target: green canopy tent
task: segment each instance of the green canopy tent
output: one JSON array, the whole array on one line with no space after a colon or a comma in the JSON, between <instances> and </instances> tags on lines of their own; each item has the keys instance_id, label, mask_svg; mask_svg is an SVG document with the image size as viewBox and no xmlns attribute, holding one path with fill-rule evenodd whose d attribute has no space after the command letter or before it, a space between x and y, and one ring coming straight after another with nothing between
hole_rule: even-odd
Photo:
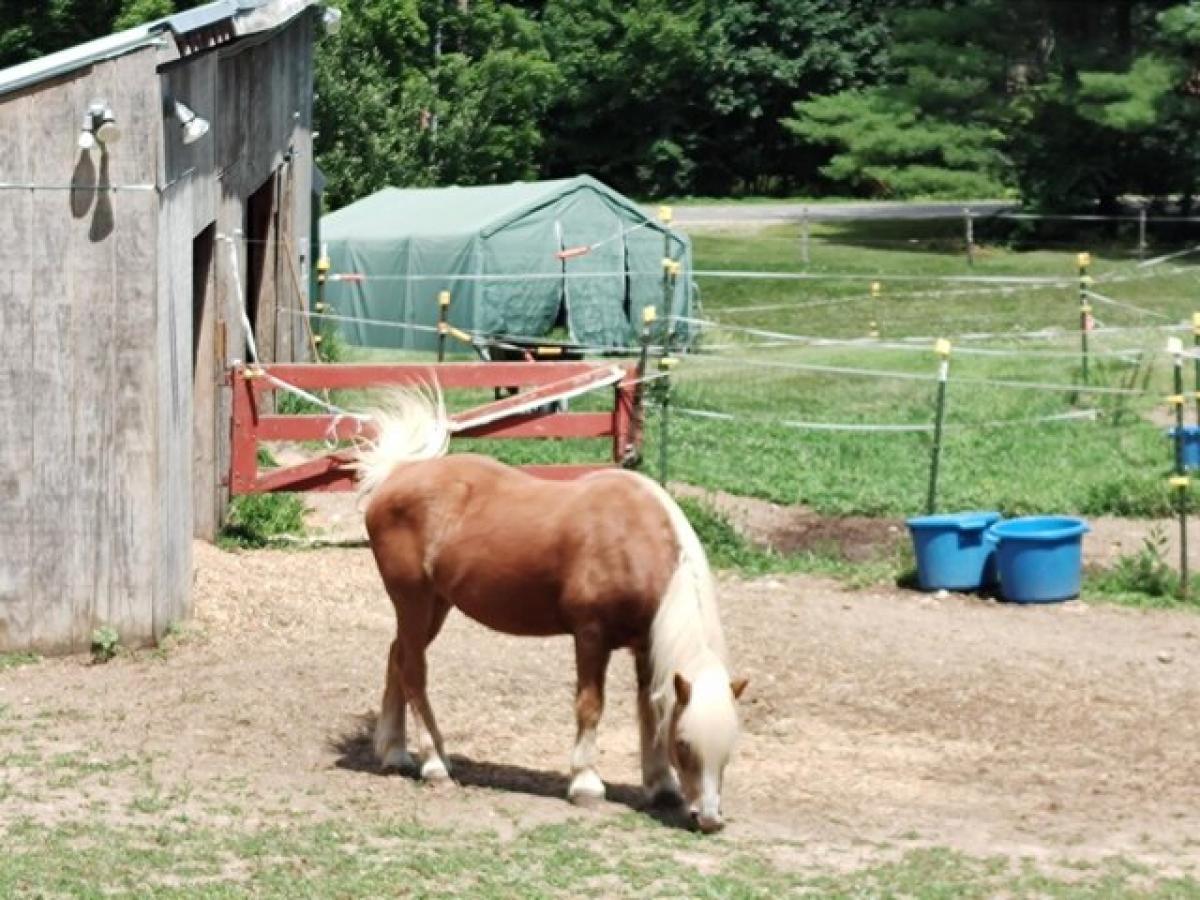
<instances>
[{"instance_id":1,"label":"green canopy tent","mask_svg":"<svg viewBox=\"0 0 1200 900\"><path fill-rule=\"evenodd\" d=\"M593 348L627 347L638 333L644 307L653 306L661 319L692 314L691 246L686 237L646 215L636 204L589 176L568 179L492 186L427 189L384 189L322 218L320 229L334 276L358 276L362 279L331 278L325 295L335 314L353 320L338 322L345 339L361 346L428 350L435 346L439 291L451 292L450 323L463 330L490 337L537 338L545 335L557 324L565 325L572 341ZM667 310L664 306L663 253L682 264ZM681 324L673 330L682 338L688 329Z\"/></svg>"}]
</instances>

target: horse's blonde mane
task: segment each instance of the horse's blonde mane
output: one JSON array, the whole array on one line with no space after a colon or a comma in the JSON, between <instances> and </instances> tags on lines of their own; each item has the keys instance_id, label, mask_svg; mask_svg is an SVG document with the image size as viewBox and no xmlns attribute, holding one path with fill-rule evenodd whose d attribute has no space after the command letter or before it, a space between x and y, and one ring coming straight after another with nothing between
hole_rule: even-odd
<instances>
[{"instance_id":1,"label":"horse's blonde mane","mask_svg":"<svg viewBox=\"0 0 1200 900\"><path fill-rule=\"evenodd\" d=\"M650 694L660 729L667 727L675 702L673 679L676 672L690 679L709 668L718 667L723 674L726 668L726 648L716 600L713 579L703 547L683 512L667 492L651 479L638 476L667 512L679 546L679 560L652 622L649 651L651 675ZM728 675L722 674L722 680L728 686Z\"/></svg>"},{"instance_id":2,"label":"horse's blonde mane","mask_svg":"<svg viewBox=\"0 0 1200 900\"><path fill-rule=\"evenodd\" d=\"M359 489L362 496L370 493L400 464L438 458L447 453L451 432L450 421L441 391L436 382L432 385L390 390L377 407L363 412L378 428L376 439L360 441L352 467L359 472Z\"/></svg>"}]
</instances>

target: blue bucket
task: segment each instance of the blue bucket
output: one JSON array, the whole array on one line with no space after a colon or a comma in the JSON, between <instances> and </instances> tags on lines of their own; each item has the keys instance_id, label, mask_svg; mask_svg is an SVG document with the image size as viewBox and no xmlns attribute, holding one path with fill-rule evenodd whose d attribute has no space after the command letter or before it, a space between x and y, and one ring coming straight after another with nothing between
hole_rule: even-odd
<instances>
[{"instance_id":1,"label":"blue bucket","mask_svg":"<svg viewBox=\"0 0 1200 900\"><path fill-rule=\"evenodd\" d=\"M1040 603L1062 601L1079 596L1082 566L1082 536L1091 529L1083 520L1071 517L1036 516L1019 518L996 523L988 531L988 539L996 544L996 560L1001 596L1007 600L1020 603Z\"/></svg>"},{"instance_id":2,"label":"blue bucket","mask_svg":"<svg viewBox=\"0 0 1200 900\"><path fill-rule=\"evenodd\" d=\"M926 591L943 589L961 591L977 590L981 587L994 583L993 545L984 539L988 528L1000 519L999 512L967 512L963 513L915 517L907 520L913 542L917 563L919 587Z\"/></svg>"},{"instance_id":3,"label":"blue bucket","mask_svg":"<svg viewBox=\"0 0 1200 900\"><path fill-rule=\"evenodd\" d=\"M1186 426L1182 427L1183 461L1185 470L1200 470L1200 426ZM1174 444L1176 433L1176 428L1171 428L1166 432L1172 443L1172 454L1174 451Z\"/></svg>"}]
</instances>

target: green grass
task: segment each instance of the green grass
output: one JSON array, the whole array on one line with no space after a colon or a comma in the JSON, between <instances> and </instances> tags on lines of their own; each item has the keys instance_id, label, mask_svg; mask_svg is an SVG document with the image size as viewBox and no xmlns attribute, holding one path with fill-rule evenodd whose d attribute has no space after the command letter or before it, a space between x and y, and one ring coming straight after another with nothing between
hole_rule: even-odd
<instances>
[{"instance_id":1,"label":"green grass","mask_svg":"<svg viewBox=\"0 0 1200 900\"><path fill-rule=\"evenodd\" d=\"M36 664L41 661L41 657L37 654L24 652L14 652L12 653L0 653L0 672L10 669Z\"/></svg>"},{"instance_id":2,"label":"green grass","mask_svg":"<svg viewBox=\"0 0 1200 900\"><path fill-rule=\"evenodd\" d=\"M754 898L793 896L842 898L898 896L918 898L1037 896L1069 899L1110 897L1181 898L1200 896L1200 885L1192 878L1157 878L1135 864L1114 860L1062 878L1000 859L981 859L939 848L910 850L897 859L847 871L781 868L764 846L725 837L709 838L672 831L631 814L614 821L555 824L522 829L510 839L464 829L446 831L404 822L330 821L253 829L237 826L217 830L196 825L182 815L153 817L151 824L122 826L98 822L44 826L25 820L4 831L5 852L0 859L0 893L7 897L140 895L221 898L249 895L262 898L383 896L545 898L574 896Z\"/></svg>"},{"instance_id":3,"label":"green grass","mask_svg":"<svg viewBox=\"0 0 1200 900\"><path fill-rule=\"evenodd\" d=\"M218 545L224 547L262 548L284 537L298 537L303 535L305 506L301 496L288 493L239 495L233 499L225 525L218 539Z\"/></svg>"},{"instance_id":4,"label":"green grass","mask_svg":"<svg viewBox=\"0 0 1200 900\"><path fill-rule=\"evenodd\" d=\"M1104 356L1092 359L1091 384L1119 388L1148 388L1148 396L1073 396L1069 391L1025 390L977 383L982 379L1071 384L1078 382L1078 299L1074 288L997 290L993 287L940 285L933 281L888 281L888 276L967 275L960 248L942 223L881 223L819 226L808 272L852 272L881 279L881 299L871 300L869 282L788 282L700 279L705 316L732 325L827 338L863 338L873 329L885 340L1059 327L1062 339L1029 341L999 337L983 343L989 347L1053 350L1065 355L1018 357L956 354L952 360L940 495L943 508L990 507L1011 514L1042 512L1161 516L1171 512L1166 477L1171 455L1161 430L1144 417L1169 389L1160 333L1093 335L1094 350L1139 349L1148 354L1139 365ZM828 514L905 515L919 509L925 497L931 439L928 433L845 433L789 427L785 422L926 425L933 421L934 382L815 371L792 367L832 366L933 376L937 362L927 343L908 350L799 346L767 349L737 330L717 328L704 337L721 351L687 359L678 371L673 398L676 407L734 415L734 422L678 415L672 419L672 475L696 484L785 503L803 503ZM698 268L801 271L795 227L779 226L756 232L699 233L693 237ZM1196 268L1159 277L1096 287L1122 301L1149 307L1180 322L1196 307ZM1014 251L989 247L971 274L1074 277L1074 254L1065 250ZM970 426L1068 413L1082 407L1095 407L1098 421L984 428ZM1123 251L1092 247L1096 277L1132 271ZM1133 311L1096 304L1096 313L1109 325L1134 325L1148 320ZM949 288L976 293L928 296L924 292ZM955 340L961 351L973 343Z\"/></svg>"},{"instance_id":5,"label":"green grass","mask_svg":"<svg viewBox=\"0 0 1200 900\"><path fill-rule=\"evenodd\" d=\"M945 285L929 279L941 275L1076 276L1075 252L1090 243L1020 252L1000 246L983 247L973 270L966 267L956 221L815 224L810 266L800 264L797 226L784 224L757 231L699 232L693 236L697 269L853 273L867 281L785 281L699 278L705 316L721 323L824 338L858 339L875 330L885 341L946 335L954 339L940 490L941 508L993 507L1007 514L1057 512L1087 515L1164 516L1172 511L1165 480L1172 459L1162 430L1146 418L1169 388L1159 331L1091 336L1094 351L1141 350L1140 361L1099 355L1091 360L1091 385L1147 391L1144 396L1098 395L982 384L985 379L1074 385L1079 381L1077 292L1074 287L1001 289L993 285ZM932 439L927 432L837 432L795 427L792 423L928 426L934 418L934 382L892 378L890 371L932 379L937 365L928 343L911 350L832 346L761 347L761 340L724 326L705 333L704 344L721 350L686 357L673 378L670 454L671 478L786 504L803 503L822 513L904 516L922 508ZM1102 279L1137 273L1126 245L1091 244L1097 288L1123 302L1154 309L1178 323L1199 306L1196 268L1183 260L1142 271L1137 280L1108 284ZM610 450L603 441L484 441L466 445L513 463L603 461ZM1052 351L1062 355L984 356L961 352L979 342L957 340L959 334L979 331L1008 333L1049 327L1063 329L1060 338L1033 341L999 337L983 342L984 347ZM1105 325L1124 327L1158 321L1130 310L1093 304ZM1097 420L1023 425L1023 420L1070 413L1094 408ZM652 414L645 453L649 469L657 469L660 431ZM862 375L810 370L813 365L869 370ZM479 393L452 399L458 407L490 398ZM576 410L607 402L601 397L573 401ZM686 410L726 414L735 419L697 418ZM872 300L870 278L881 280L881 298ZM970 293L928 294L945 288Z\"/></svg>"}]
</instances>

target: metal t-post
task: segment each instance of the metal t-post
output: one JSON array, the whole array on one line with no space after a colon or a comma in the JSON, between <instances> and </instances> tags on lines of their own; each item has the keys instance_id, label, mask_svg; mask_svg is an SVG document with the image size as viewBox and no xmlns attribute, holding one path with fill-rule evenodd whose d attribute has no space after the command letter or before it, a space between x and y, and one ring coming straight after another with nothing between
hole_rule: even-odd
<instances>
[{"instance_id":1,"label":"metal t-post","mask_svg":"<svg viewBox=\"0 0 1200 900\"><path fill-rule=\"evenodd\" d=\"M1189 593L1187 522L1187 503L1190 481L1184 465L1184 440L1183 345L1179 338L1173 337L1168 339L1167 346L1168 352L1173 355L1174 393L1167 401L1175 408L1176 424L1174 438L1174 474L1170 480L1171 487L1176 491L1180 533L1180 598L1186 600Z\"/></svg>"},{"instance_id":2,"label":"metal t-post","mask_svg":"<svg viewBox=\"0 0 1200 900\"><path fill-rule=\"evenodd\" d=\"M973 212L968 208L964 208L963 213L964 218L966 249L966 255L968 266L974 266L975 249L973 219Z\"/></svg>"},{"instance_id":3,"label":"metal t-post","mask_svg":"<svg viewBox=\"0 0 1200 900\"><path fill-rule=\"evenodd\" d=\"M438 298L439 307L438 314L437 359L439 363L444 361L446 340L449 329L448 320L448 314L451 298L449 291L440 291Z\"/></svg>"},{"instance_id":4,"label":"metal t-post","mask_svg":"<svg viewBox=\"0 0 1200 900\"><path fill-rule=\"evenodd\" d=\"M1200 428L1200 312L1193 313L1193 341L1196 354L1194 360L1195 384L1195 390L1194 395L1195 405L1196 425Z\"/></svg>"},{"instance_id":5,"label":"metal t-post","mask_svg":"<svg viewBox=\"0 0 1200 900\"><path fill-rule=\"evenodd\" d=\"M1089 350L1088 333L1090 329L1092 308L1089 302L1089 288L1093 282L1088 272L1091 261L1090 253L1084 252L1077 255L1077 259L1079 274L1079 297L1082 381L1085 386L1089 384Z\"/></svg>"},{"instance_id":6,"label":"metal t-post","mask_svg":"<svg viewBox=\"0 0 1200 900\"><path fill-rule=\"evenodd\" d=\"M939 470L942 448L942 439L945 411L946 390L948 380L951 344L948 340L940 339L935 344L935 351L939 358L938 379L934 431L926 509L926 515L933 515L936 509Z\"/></svg>"}]
</instances>

